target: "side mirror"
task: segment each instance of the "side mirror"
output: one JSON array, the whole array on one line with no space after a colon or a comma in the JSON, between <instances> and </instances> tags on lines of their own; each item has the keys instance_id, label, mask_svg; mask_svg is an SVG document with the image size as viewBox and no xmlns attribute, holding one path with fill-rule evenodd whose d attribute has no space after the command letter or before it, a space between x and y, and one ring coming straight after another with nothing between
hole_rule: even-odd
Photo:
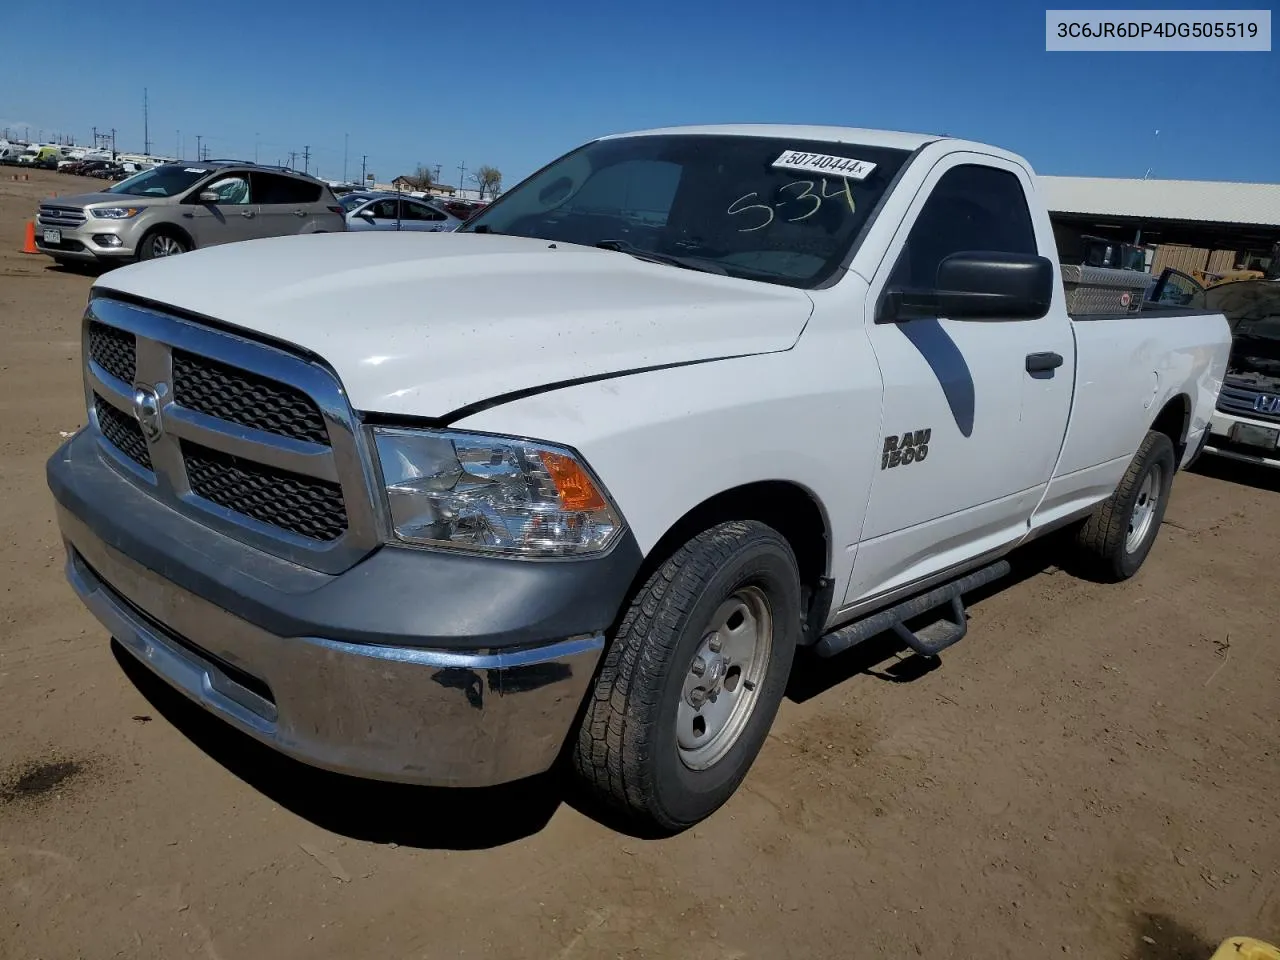
<instances>
[{"instance_id":1,"label":"side mirror","mask_svg":"<svg viewBox=\"0 0 1280 960\"><path fill-rule=\"evenodd\" d=\"M371 224L375 224L375 219L372 213L366 210L362 210L356 215Z\"/></svg>"},{"instance_id":2,"label":"side mirror","mask_svg":"<svg viewBox=\"0 0 1280 960\"><path fill-rule=\"evenodd\" d=\"M219 195L213 191L206 190L199 193L198 199L201 203L210 204L217 204L220 200Z\"/></svg>"},{"instance_id":3,"label":"side mirror","mask_svg":"<svg viewBox=\"0 0 1280 960\"><path fill-rule=\"evenodd\" d=\"M891 289L882 297L877 314L877 322L895 322L909 319L942 317L957 320L994 321L1039 319L1047 314L1052 300L1053 284L1053 267L1051 261L1041 256L990 252L966 252L951 254L940 263L934 289Z\"/></svg>"}]
</instances>

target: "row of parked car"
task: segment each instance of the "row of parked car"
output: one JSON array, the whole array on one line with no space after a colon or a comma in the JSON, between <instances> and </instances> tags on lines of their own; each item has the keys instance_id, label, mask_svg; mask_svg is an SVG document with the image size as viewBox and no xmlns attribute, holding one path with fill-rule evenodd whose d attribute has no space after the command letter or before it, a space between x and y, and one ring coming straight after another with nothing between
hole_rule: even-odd
<instances>
[{"instance_id":1,"label":"row of parked car","mask_svg":"<svg viewBox=\"0 0 1280 960\"><path fill-rule=\"evenodd\" d=\"M308 233L380 231L451 232L483 205L443 198L360 190L343 192L340 198L326 182L290 169L231 160L168 162L134 174L98 192L47 200L38 207L35 238L38 249L61 263L116 263L170 256L226 242ZM75 168L93 177L108 169L88 161Z\"/></svg>"}]
</instances>

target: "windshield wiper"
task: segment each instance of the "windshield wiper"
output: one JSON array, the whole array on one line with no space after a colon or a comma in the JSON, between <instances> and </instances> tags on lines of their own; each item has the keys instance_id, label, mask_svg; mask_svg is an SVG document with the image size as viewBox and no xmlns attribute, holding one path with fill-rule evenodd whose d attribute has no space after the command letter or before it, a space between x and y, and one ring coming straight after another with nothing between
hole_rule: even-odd
<instances>
[{"instance_id":1,"label":"windshield wiper","mask_svg":"<svg viewBox=\"0 0 1280 960\"><path fill-rule=\"evenodd\" d=\"M659 253L638 247L624 240L614 239L605 239L593 244L598 248L626 253L638 259L699 271L727 275L728 271L720 265L710 261L694 257L685 257Z\"/></svg>"}]
</instances>

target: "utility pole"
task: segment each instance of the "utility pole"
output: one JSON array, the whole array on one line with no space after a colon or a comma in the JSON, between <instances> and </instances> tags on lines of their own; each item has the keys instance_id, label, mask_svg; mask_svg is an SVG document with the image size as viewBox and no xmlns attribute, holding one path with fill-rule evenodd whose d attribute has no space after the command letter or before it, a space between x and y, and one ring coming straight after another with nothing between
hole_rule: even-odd
<instances>
[{"instance_id":1,"label":"utility pole","mask_svg":"<svg viewBox=\"0 0 1280 960\"><path fill-rule=\"evenodd\" d=\"M144 156L150 156L151 150L151 146L149 138L149 113L148 90L144 86Z\"/></svg>"},{"instance_id":2,"label":"utility pole","mask_svg":"<svg viewBox=\"0 0 1280 960\"><path fill-rule=\"evenodd\" d=\"M367 181L366 173L367 155L362 155L362 167L361 184L362 188L366 185Z\"/></svg>"},{"instance_id":3,"label":"utility pole","mask_svg":"<svg viewBox=\"0 0 1280 960\"><path fill-rule=\"evenodd\" d=\"M435 173L434 182L438 184L440 181L441 170L441 166L438 162L435 166Z\"/></svg>"},{"instance_id":4,"label":"utility pole","mask_svg":"<svg viewBox=\"0 0 1280 960\"><path fill-rule=\"evenodd\" d=\"M255 131L255 147L254 162L256 165L259 161L259 133Z\"/></svg>"},{"instance_id":5,"label":"utility pole","mask_svg":"<svg viewBox=\"0 0 1280 960\"><path fill-rule=\"evenodd\" d=\"M465 176L466 170L465 163L459 165L460 172L459 189L460 193L464 188Z\"/></svg>"},{"instance_id":6,"label":"utility pole","mask_svg":"<svg viewBox=\"0 0 1280 960\"><path fill-rule=\"evenodd\" d=\"M99 144L98 140L97 129L95 125L92 129L93 131L93 147L96 152Z\"/></svg>"},{"instance_id":7,"label":"utility pole","mask_svg":"<svg viewBox=\"0 0 1280 960\"><path fill-rule=\"evenodd\" d=\"M112 159L113 161L117 159L116 141L116 131L113 127L111 131L112 153Z\"/></svg>"},{"instance_id":8,"label":"utility pole","mask_svg":"<svg viewBox=\"0 0 1280 960\"><path fill-rule=\"evenodd\" d=\"M309 152L310 150L309 145L304 145L303 155L304 161L304 174L309 173Z\"/></svg>"},{"instance_id":9,"label":"utility pole","mask_svg":"<svg viewBox=\"0 0 1280 960\"><path fill-rule=\"evenodd\" d=\"M181 133L179 128L175 132L175 156L178 160L182 160L181 143Z\"/></svg>"},{"instance_id":10,"label":"utility pole","mask_svg":"<svg viewBox=\"0 0 1280 960\"><path fill-rule=\"evenodd\" d=\"M197 161L202 161L203 159L201 149L202 135L196 135L197 145Z\"/></svg>"},{"instance_id":11,"label":"utility pole","mask_svg":"<svg viewBox=\"0 0 1280 960\"><path fill-rule=\"evenodd\" d=\"M343 183L345 184L348 179L348 149L349 135L344 132L344 146L343 169Z\"/></svg>"},{"instance_id":12,"label":"utility pole","mask_svg":"<svg viewBox=\"0 0 1280 960\"><path fill-rule=\"evenodd\" d=\"M296 151L290 151L289 156L289 162L288 166L291 170L294 168L295 164Z\"/></svg>"}]
</instances>

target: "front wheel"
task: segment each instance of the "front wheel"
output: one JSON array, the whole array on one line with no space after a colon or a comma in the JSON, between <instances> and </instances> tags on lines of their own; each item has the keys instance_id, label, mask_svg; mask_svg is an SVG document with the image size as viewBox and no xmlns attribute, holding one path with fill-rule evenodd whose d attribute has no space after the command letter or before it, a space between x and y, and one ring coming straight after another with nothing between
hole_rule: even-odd
<instances>
[{"instance_id":1,"label":"front wheel","mask_svg":"<svg viewBox=\"0 0 1280 960\"><path fill-rule=\"evenodd\" d=\"M143 241L139 249L139 259L148 260L178 255L190 251L190 245L183 239L175 234L163 231L157 231L147 236Z\"/></svg>"},{"instance_id":2,"label":"front wheel","mask_svg":"<svg viewBox=\"0 0 1280 960\"><path fill-rule=\"evenodd\" d=\"M683 830L710 815L735 792L760 750L782 698L801 627L801 595L796 559L787 541L774 529L754 521L733 521L716 526L691 539L660 566L636 596L608 650L577 734L573 759L578 775L598 797L634 818L666 831Z\"/></svg>"},{"instance_id":3,"label":"front wheel","mask_svg":"<svg viewBox=\"0 0 1280 960\"><path fill-rule=\"evenodd\" d=\"M1151 430L1146 437L1113 495L1098 506L1077 533L1077 543L1095 574L1102 580L1119 581L1133 576L1141 566L1151 549L1161 527L1176 466L1175 450L1169 436Z\"/></svg>"}]
</instances>

